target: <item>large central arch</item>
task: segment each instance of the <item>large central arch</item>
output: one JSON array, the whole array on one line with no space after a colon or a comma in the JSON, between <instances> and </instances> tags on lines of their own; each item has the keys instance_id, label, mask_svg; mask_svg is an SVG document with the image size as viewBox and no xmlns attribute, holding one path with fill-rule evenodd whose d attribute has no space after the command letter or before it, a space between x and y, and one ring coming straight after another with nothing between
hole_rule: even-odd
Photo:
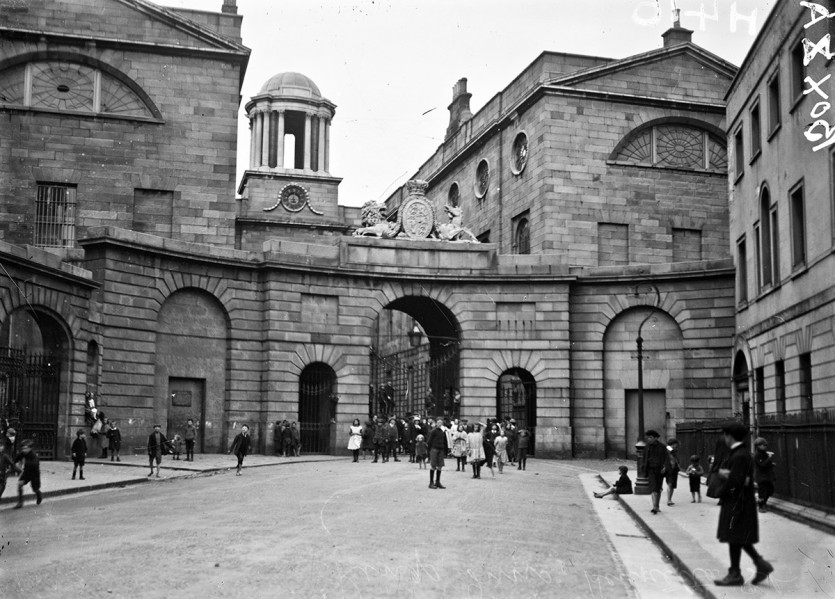
<instances>
[{"instance_id":1,"label":"large central arch","mask_svg":"<svg viewBox=\"0 0 835 599\"><path fill-rule=\"evenodd\" d=\"M460 326L454 314L442 303L432 298L423 296L405 296L389 302L378 316L376 330L371 350L371 376L369 398L369 415L378 414L424 414L457 417L460 411L459 374Z\"/></svg>"}]
</instances>

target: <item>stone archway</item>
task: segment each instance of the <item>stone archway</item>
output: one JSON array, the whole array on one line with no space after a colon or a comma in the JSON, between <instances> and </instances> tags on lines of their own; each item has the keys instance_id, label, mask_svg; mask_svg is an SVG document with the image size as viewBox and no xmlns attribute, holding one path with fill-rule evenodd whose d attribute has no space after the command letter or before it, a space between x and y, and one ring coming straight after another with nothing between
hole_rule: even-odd
<instances>
[{"instance_id":1,"label":"stone archway","mask_svg":"<svg viewBox=\"0 0 835 599\"><path fill-rule=\"evenodd\" d=\"M606 455L610 457L635 457L634 445L643 432L638 430L638 398L639 394L637 352L636 341L640 324L653 308L647 306L628 309L618 315L609 323L604 334L604 418ZM643 341L643 387L644 429L655 429L665 438L672 435L675 429L675 414L684 413L684 367L683 335L677 322L666 312L656 308L641 330Z\"/></svg>"},{"instance_id":2,"label":"stone archway","mask_svg":"<svg viewBox=\"0 0 835 599\"><path fill-rule=\"evenodd\" d=\"M498 420L508 417L516 421L517 429L526 428L530 432L531 438L528 450L528 455L535 455L535 448L537 413L537 386L536 381L531 373L521 368L515 367L503 372L497 379L496 398L496 412Z\"/></svg>"},{"instance_id":3,"label":"stone archway","mask_svg":"<svg viewBox=\"0 0 835 599\"><path fill-rule=\"evenodd\" d=\"M455 418L460 415L459 366L460 344L460 328L456 317L445 305L433 298L422 296L405 296L389 302L378 316L372 341L371 358L371 377L369 391L369 416L376 414L422 414Z\"/></svg>"},{"instance_id":4,"label":"stone archway","mask_svg":"<svg viewBox=\"0 0 835 599\"><path fill-rule=\"evenodd\" d=\"M54 459L58 448L58 427L62 394L69 386L71 338L66 324L50 312L36 306L17 309L10 313L0 328L0 411L0 417L8 419L13 427L17 427L19 438L33 439L36 451L41 458Z\"/></svg>"},{"instance_id":5,"label":"stone archway","mask_svg":"<svg viewBox=\"0 0 835 599\"><path fill-rule=\"evenodd\" d=\"M166 299L158 315L156 348L154 421L146 424L160 423L169 437L176 433L184 434L186 421L191 417L198 427L196 452L223 452L228 444L225 438L227 382L228 320L225 310L215 297L198 288L186 288L175 292Z\"/></svg>"}]
</instances>

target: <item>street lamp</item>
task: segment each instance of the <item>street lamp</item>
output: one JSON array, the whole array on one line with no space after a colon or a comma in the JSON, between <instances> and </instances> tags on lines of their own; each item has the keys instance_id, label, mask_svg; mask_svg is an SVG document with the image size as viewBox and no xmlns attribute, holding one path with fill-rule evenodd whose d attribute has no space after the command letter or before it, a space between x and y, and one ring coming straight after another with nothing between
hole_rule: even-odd
<instances>
[{"instance_id":1,"label":"street lamp","mask_svg":"<svg viewBox=\"0 0 835 599\"><path fill-rule=\"evenodd\" d=\"M647 475L643 462L643 458L645 450L644 433L644 399L643 376L643 347L642 328L654 314L660 303L660 294L658 288L653 284L645 284L648 288L655 292L656 300L650 311L640 324L638 330L638 335L636 340L638 369L638 424L637 441L635 445L637 456L637 474L634 492L638 495L645 495L650 493ZM638 284L634 291L636 298L640 293Z\"/></svg>"},{"instance_id":2,"label":"street lamp","mask_svg":"<svg viewBox=\"0 0 835 599\"><path fill-rule=\"evenodd\" d=\"M411 330L407 334L411 347L415 348L419 346L422 338L422 333L420 329L416 323Z\"/></svg>"}]
</instances>

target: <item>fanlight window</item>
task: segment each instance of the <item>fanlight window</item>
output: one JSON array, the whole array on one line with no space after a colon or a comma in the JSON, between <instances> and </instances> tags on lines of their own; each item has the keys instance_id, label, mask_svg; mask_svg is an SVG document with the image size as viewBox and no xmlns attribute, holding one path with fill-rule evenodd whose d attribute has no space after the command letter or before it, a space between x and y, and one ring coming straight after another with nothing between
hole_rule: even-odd
<instances>
[{"instance_id":1,"label":"fanlight window","mask_svg":"<svg viewBox=\"0 0 835 599\"><path fill-rule=\"evenodd\" d=\"M69 62L33 62L25 65L13 67L0 74L0 104L15 105L49 110L100 113L122 116L154 118L154 115L142 99L124 83L97 69L81 64Z\"/></svg>"},{"instance_id":2,"label":"fanlight window","mask_svg":"<svg viewBox=\"0 0 835 599\"><path fill-rule=\"evenodd\" d=\"M727 171L727 153L725 143L705 130L683 124L672 123L647 127L634 134L620 149L614 158L616 162L653 166L706 170L721 172Z\"/></svg>"}]
</instances>

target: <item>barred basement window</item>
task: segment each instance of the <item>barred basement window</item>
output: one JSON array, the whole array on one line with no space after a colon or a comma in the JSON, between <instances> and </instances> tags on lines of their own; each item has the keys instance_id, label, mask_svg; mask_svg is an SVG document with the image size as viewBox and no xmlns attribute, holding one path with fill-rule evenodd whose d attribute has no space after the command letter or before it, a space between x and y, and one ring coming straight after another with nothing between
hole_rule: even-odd
<instances>
[{"instance_id":1,"label":"barred basement window","mask_svg":"<svg viewBox=\"0 0 835 599\"><path fill-rule=\"evenodd\" d=\"M73 247L75 240L75 225L76 191L75 187L63 185L40 184L37 189L36 210L35 216L33 245L43 247Z\"/></svg>"}]
</instances>

